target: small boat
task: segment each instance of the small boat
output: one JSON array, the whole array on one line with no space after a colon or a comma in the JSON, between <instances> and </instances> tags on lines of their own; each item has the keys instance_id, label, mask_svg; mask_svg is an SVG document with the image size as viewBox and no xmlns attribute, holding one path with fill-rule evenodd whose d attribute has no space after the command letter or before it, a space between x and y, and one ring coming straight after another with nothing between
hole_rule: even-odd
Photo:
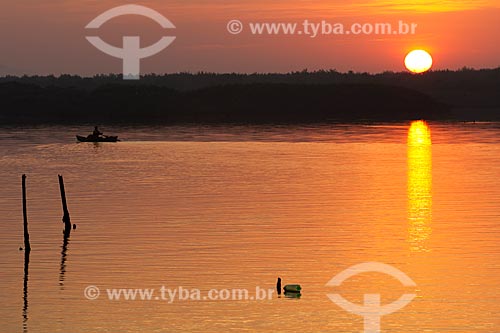
<instances>
[{"instance_id":1,"label":"small boat","mask_svg":"<svg viewBox=\"0 0 500 333\"><path fill-rule=\"evenodd\" d=\"M118 142L120 141L117 136L104 136L96 138L91 135L90 135L86 137L77 135L76 137L79 142Z\"/></svg>"}]
</instances>

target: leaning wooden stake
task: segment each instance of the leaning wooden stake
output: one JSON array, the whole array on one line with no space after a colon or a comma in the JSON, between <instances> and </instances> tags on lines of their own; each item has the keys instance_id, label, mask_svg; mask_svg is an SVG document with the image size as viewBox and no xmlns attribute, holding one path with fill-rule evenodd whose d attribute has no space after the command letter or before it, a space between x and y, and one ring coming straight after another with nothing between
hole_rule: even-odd
<instances>
[{"instance_id":1,"label":"leaning wooden stake","mask_svg":"<svg viewBox=\"0 0 500 333\"><path fill-rule=\"evenodd\" d=\"M22 174L22 188L23 208L24 228L24 239L25 251L27 252L31 251L31 249L28 230L27 207L26 192L26 175Z\"/></svg>"},{"instance_id":2,"label":"leaning wooden stake","mask_svg":"<svg viewBox=\"0 0 500 333\"><path fill-rule=\"evenodd\" d=\"M63 210L63 219L62 219L65 225L65 234L69 234L71 230L71 225L69 212L67 206L65 191L63 177L62 175L58 175L60 188L61 198Z\"/></svg>"}]
</instances>

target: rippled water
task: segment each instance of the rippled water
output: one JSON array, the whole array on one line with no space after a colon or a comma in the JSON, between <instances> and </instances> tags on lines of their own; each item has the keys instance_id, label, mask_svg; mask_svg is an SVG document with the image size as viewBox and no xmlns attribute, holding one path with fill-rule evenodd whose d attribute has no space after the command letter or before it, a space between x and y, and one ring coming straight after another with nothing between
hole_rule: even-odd
<instances>
[{"instance_id":1,"label":"rippled water","mask_svg":"<svg viewBox=\"0 0 500 333\"><path fill-rule=\"evenodd\" d=\"M345 311L329 300L327 294L338 293L354 303L363 304L363 294L381 294L384 305L411 291L418 296L401 311L382 317L381 332L498 332L500 305L500 123L453 124L430 123L431 141L425 142L426 134L409 135L410 124L249 127L251 126L106 128L106 132L119 135L125 141L115 144L76 144L72 135L89 131L84 127L1 128L0 133L0 251L0 315L3 332L243 332L363 332L363 318ZM198 288L204 296L211 289L247 288L252 295L257 287L274 289L278 275L286 283L301 283L303 290L301 299L274 296L266 300L114 301L107 300L106 288ZM364 273L346 280L340 287L325 286L330 279L352 265L376 260L397 267L415 281L418 287L404 287L395 279L379 273ZM21 175L27 173L29 228L32 248L28 267L25 267L22 236ZM65 245L57 174L64 174L71 218L77 226ZM91 284L102 289L97 301L84 298L84 289Z\"/></svg>"}]
</instances>

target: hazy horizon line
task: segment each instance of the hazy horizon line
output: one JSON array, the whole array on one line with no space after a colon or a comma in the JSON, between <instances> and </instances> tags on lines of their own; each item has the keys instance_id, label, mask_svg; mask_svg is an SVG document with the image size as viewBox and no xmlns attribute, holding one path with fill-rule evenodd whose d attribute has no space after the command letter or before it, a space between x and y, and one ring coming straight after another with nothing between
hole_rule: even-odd
<instances>
[{"instance_id":1,"label":"hazy horizon line","mask_svg":"<svg viewBox=\"0 0 500 333\"><path fill-rule=\"evenodd\" d=\"M311 74L320 73L333 73L350 75L357 74L367 75L398 74L406 74L410 75L421 76L432 73L446 72L477 71L500 70L500 65L497 67L487 67L479 68L464 66L460 68L452 69L432 69L424 73L420 73L418 74L403 70L401 71L397 71L387 70L378 72L358 71L353 70L345 71L339 71L333 68L329 69L322 69L310 70L306 68L300 70L284 72L223 72L201 71L181 71L169 73L149 73L141 74L141 77L179 75L248 75L287 75L307 73ZM66 76L85 78L92 78L102 76L110 76L122 77L123 73L98 73L91 76L85 75L65 73L59 74L10 74L0 75L3 79L12 77L16 78L31 77L51 77L58 78Z\"/></svg>"}]
</instances>

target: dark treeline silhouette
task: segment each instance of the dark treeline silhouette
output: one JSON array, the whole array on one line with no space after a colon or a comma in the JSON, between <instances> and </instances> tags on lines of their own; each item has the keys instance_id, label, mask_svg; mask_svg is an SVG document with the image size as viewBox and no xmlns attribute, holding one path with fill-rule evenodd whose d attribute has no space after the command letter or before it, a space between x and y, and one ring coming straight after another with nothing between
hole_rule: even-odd
<instances>
[{"instance_id":1,"label":"dark treeline silhouette","mask_svg":"<svg viewBox=\"0 0 500 333\"><path fill-rule=\"evenodd\" d=\"M500 68L476 70L464 68L457 71L432 71L421 75L388 72L377 74L329 71L304 71L285 74L247 74L183 73L163 75L145 75L140 81L123 81L120 75L101 75L90 78L69 75L55 76L0 77L0 119L6 122L95 122L99 121L132 123L225 122L298 122L374 120L402 120L418 118L464 120L487 119L498 119L500 107Z\"/></svg>"},{"instance_id":2,"label":"dark treeline silhouette","mask_svg":"<svg viewBox=\"0 0 500 333\"><path fill-rule=\"evenodd\" d=\"M197 90L179 92L169 88L144 85L105 85L92 90L51 86L47 87L17 83L2 83L0 87L0 98L2 105L0 112L0 120L4 123L162 123L168 124L175 123L298 123L336 121L382 120L393 121L411 119L447 119L449 110L447 106L420 92L400 87L377 85L345 85L259 84L215 86Z\"/></svg>"},{"instance_id":3,"label":"dark treeline silhouette","mask_svg":"<svg viewBox=\"0 0 500 333\"><path fill-rule=\"evenodd\" d=\"M498 106L500 102L499 96L500 78L500 68L475 70L465 67L456 71L445 70L428 72L422 75L416 75L406 72L387 72L376 74L348 72L342 73L335 70L323 70L310 72L306 70L282 74L277 73L261 74L241 74L235 73L223 74L200 72L195 74L189 73L183 73L160 75L144 75L140 81L123 81L121 75L99 75L89 78L71 75L51 76L30 76L16 77L12 76L0 77L0 83L9 82L29 83L44 87L50 86L89 89L94 89L103 85L113 84L136 85L151 85L169 88L182 91L199 89L212 86L233 84L270 83L308 84L379 84L401 86L428 94L438 100L451 105L466 106Z\"/></svg>"}]
</instances>

